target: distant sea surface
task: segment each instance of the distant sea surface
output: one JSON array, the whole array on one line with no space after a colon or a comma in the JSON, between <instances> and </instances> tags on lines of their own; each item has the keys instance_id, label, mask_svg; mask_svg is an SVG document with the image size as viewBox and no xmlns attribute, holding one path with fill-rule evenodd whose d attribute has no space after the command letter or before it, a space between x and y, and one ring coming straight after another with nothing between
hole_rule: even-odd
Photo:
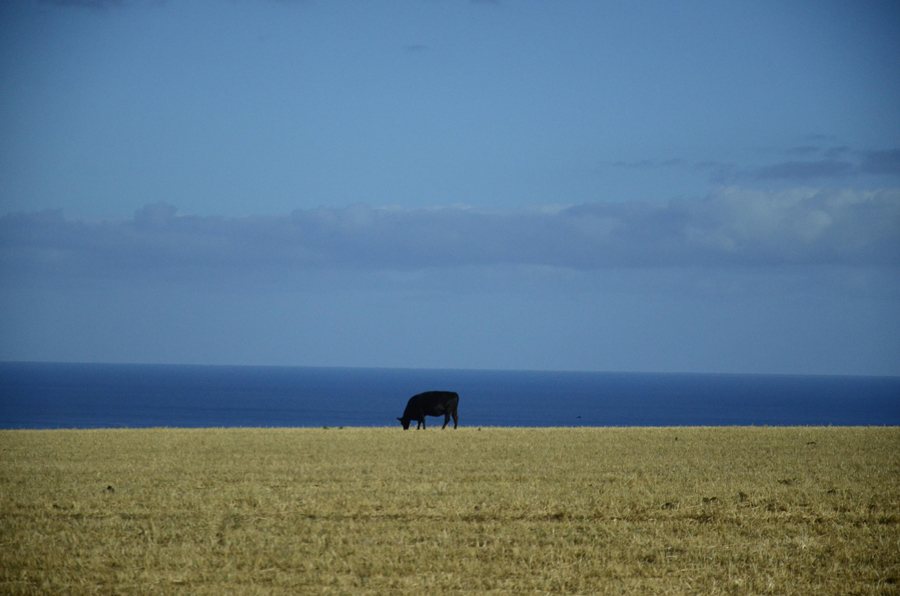
<instances>
[{"instance_id":1,"label":"distant sea surface","mask_svg":"<svg viewBox=\"0 0 900 596\"><path fill-rule=\"evenodd\" d=\"M900 425L900 377L881 377L622 373L211 366L27 363L0 363L0 429L187 427L286 427L397 426L409 396L428 390L448 390L460 393L459 415L462 426L546 427L553 426L809 425ZM444 419L428 417L428 427L440 427Z\"/></svg>"}]
</instances>

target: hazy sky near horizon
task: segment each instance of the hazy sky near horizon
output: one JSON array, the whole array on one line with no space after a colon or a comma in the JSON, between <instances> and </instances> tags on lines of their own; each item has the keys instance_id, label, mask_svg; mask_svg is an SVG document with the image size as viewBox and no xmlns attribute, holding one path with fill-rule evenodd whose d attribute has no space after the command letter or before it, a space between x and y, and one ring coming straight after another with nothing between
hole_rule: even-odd
<instances>
[{"instance_id":1,"label":"hazy sky near horizon","mask_svg":"<svg viewBox=\"0 0 900 596\"><path fill-rule=\"evenodd\" d=\"M125 362L900 375L900 36L900 6L893 2L657 2L412 0L392 2L289 0L13 0L0 5L0 359Z\"/></svg>"}]
</instances>

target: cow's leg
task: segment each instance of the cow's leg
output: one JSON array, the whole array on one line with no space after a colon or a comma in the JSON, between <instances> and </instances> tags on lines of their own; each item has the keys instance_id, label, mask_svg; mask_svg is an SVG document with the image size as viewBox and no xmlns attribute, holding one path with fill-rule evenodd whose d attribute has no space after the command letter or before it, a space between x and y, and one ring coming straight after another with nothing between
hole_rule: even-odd
<instances>
[{"instance_id":1,"label":"cow's leg","mask_svg":"<svg viewBox=\"0 0 900 596\"><path fill-rule=\"evenodd\" d=\"M442 430L446 428L446 427L449 422L450 418L450 414L451 413L447 412L445 414L445 421L442 427Z\"/></svg>"},{"instance_id":2,"label":"cow's leg","mask_svg":"<svg viewBox=\"0 0 900 596\"><path fill-rule=\"evenodd\" d=\"M422 429L426 429L425 419L424 417L418 421L417 430L420 428L420 424Z\"/></svg>"},{"instance_id":3,"label":"cow's leg","mask_svg":"<svg viewBox=\"0 0 900 596\"><path fill-rule=\"evenodd\" d=\"M458 425L458 416L456 411L454 411L453 410L452 415L454 422L454 429L456 429Z\"/></svg>"}]
</instances>

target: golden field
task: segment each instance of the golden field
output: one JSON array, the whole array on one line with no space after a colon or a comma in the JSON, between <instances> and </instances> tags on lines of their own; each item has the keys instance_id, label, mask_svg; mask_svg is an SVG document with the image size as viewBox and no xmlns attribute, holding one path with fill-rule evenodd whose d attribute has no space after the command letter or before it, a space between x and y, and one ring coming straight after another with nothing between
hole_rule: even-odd
<instances>
[{"instance_id":1,"label":"golden field","mask_svg":"<svg viewBox=\"0 0 900 596\"><path fill-rule=\"evenodd\" d=\"M0 594L900 594L900 430L896 428L634 428L401 430L397 428L325 429L179 429L0 431Z\"/></svg>"}]
</instances>

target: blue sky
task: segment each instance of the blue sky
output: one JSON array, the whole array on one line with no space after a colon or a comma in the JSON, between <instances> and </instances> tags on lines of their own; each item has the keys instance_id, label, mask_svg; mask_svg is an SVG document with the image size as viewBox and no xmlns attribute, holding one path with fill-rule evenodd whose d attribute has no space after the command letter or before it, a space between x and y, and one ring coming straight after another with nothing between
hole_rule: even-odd
<instances>
[{"instance_id":1,"label":"blue sky","mask_svg":"<svg viewBox=\"0 0 900 596\"><path fill-rule=\"evenodd\" d=\"M735 2L649 3L428 0L389 2L257 0L198 1L92 0L12 1L0 6L0 359L137 362L900 375L900 24L900 8L889 2Z\"/></svg>"}]
</instances>

